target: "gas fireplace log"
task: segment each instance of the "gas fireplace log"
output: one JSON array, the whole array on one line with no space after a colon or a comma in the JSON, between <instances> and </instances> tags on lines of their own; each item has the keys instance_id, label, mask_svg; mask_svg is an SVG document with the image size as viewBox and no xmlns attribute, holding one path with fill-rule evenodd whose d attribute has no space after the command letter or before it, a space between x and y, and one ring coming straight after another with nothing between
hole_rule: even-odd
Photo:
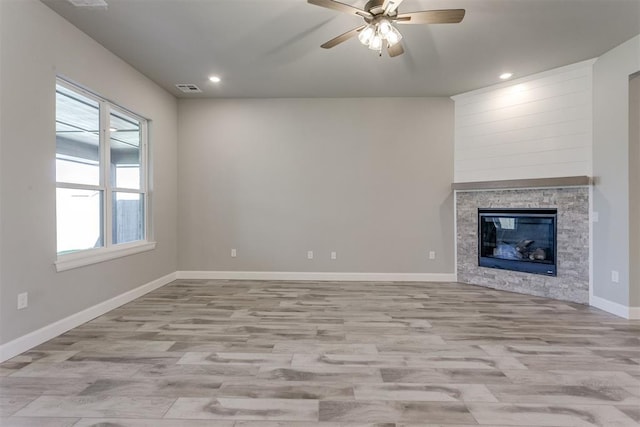
<instances>
[{"instance_id":1,"label":"gas fireplace log","mask_svg":"<svg viewBox=\"0 0 640 427\"><path fill-rule=\"evenodd\" d=\"M545 250L541 248L537 248L529 255L529 259L532 260L545 260L546 258L546 254Z\"/></svg>"}]
</instances>

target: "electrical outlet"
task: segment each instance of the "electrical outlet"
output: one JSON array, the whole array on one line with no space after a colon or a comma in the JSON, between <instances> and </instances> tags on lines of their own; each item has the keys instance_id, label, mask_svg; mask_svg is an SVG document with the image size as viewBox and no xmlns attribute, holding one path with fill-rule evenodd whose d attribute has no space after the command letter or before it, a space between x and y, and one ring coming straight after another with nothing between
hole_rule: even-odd
<instances>
[{"instance_id":1,"label":"electrical outlet","mask_svg":"<svg viewBox=\"0 0 640 427\"><path fill-rule=\"evenodd\" d=\"M28 307L28 293L27 292L18 294L17 305L17 309L19 310L24 309Z\"/></svg>"},{"instance_id":2,"label":"electrical outlet","mask_svg":"<svg viewBox=\"0 0 640 427\"><path fill-rule=\"evenodd\" d=\"M331 260L336 260L337 258L337 252L333 251L332 251L330 255Z\"/></svg>"},{"instance_id":3,"label":"electrical outlet","mask_svg":"<svg viewBox=\"0 0 640 427\"><path fill-rule=\"evenodd\" d=\"M235 249L231 249L231 257L236 257L237 255L237 250Z\"/></svg>"},{"instance_id":4,"label":"electrical outlet","mask_svg":"<svg viewBox=\"0 0 640 427\"><path fill-rule=\"evenodd\" d=\"M597 212L592 212L592 222L595 223L599 222L599 213Z\"/></svg>"},{"instance_id":5,"label":"electrical outlet","mask_svg":"<svg viewBox=\"0 0 640 427\"><path fill-rule=\"evenodd\" d=\"M434 251L430 251L429 254L429 259L432 260L436 259L436 252Z\"/></svg>"},{"instance_id":6,"label":"electrical outlet","mask_svg":"<svg viewBox=\"0 0 640 427\"><path fill-rule=\"evenodd\" d=\"M307 258L309 259L313 259L314 255L313 251L308 251L307 254Z\"/></svg>"},{"instance_id":7,"label":"electrical outlet","mask_svg":"<svg viewBox=\"0 0 640 427\"><path fill-rule=\"evenodd\" d=\"M619 283L619 272L614 270L612 270L611 273L611 281L614 283Z\"/></svg>"}]
</instances>

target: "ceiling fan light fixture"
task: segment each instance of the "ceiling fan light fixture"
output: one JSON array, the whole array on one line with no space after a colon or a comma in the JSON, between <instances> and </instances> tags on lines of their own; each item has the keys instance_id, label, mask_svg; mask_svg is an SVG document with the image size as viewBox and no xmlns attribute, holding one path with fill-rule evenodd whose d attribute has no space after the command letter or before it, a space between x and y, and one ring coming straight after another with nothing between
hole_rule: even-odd
<instances>
[{"instance_id":1,"label":"ceiling fan light fixture","mask_svg":"<svg viewBox=\"0 0 640 427\"><path fill-rule=\"evenodd\" d=\"M358 36L359 41L364 45L368 46L369 45L371 40L376 33L375 27L373 25L369 24L362 30Z\"/></svg>"},{"instance_id":2,"label":"ceiling fan light fixture","mask_svg":"<svg viewBox=\"0 0 640 427\"><path fill-rule=\"evenodd\" d=\"M391 30L389 32L386 37L386 39L390 47L395 45L400 42L402 38L402 34L395 27L391 26Z\"/></svg>"},{"instance_id":3,"label":"ceiling fan light fixture","mask_svg":"<svg viewBox=\"0 0 640 427\"><path fill-rule=\"evenodd\" d=\"M379 21L377 25L379 34L382 38L386 38L391 31L392 31L393 27L389 21L385 19L383 19Z\"/></svg>"},{"instance_id":4,"label":"ceiling fan light fixture","mask_svg":"<svg viewBox=\"0 0 640 427\"><path fill-rule=\"evenodd\" d=\"M369 24L359 33L358 38L361 43L370 49L376 51L381 51L385 43L390 47L396 45L402 38L401 33L393 26L389 20L383 19L377 22Z\"/></svg>"},{"instance_id":5,"label":"ceiling fan light fixture","mask_svg":"<svg viewBox=\"0 0 640 427\"><path fill-rule=\"evenodd\" d=\"M377 34L375 34L371 39L369 45L368 44L369 49L377 51L381 51L382 47L382 43L383 39Z\"/></svg>"}]
</instances>

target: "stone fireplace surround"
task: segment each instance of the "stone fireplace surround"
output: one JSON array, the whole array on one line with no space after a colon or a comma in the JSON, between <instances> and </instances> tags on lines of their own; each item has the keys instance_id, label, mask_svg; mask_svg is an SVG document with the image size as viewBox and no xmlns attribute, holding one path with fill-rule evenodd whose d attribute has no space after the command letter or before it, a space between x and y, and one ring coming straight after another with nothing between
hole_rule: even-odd
<instances>
[{"instance_id":1,"label":"stone fireplace surround","mask_svg":"<svg viewBox=\"0 0 640 427\"><path fill-rule=\"evenodd\" d=\"M467 183L457 183L452 185L456 195L457 278L459 282L477 285L502 290L585 304L589 304L589 269L590 265L589 210L590 179L586 177L568 177L547 179ZM478 208L554 208L558 209L557 226L557 277L482 267L478 266Z\"/></svg>"}]
</instances>

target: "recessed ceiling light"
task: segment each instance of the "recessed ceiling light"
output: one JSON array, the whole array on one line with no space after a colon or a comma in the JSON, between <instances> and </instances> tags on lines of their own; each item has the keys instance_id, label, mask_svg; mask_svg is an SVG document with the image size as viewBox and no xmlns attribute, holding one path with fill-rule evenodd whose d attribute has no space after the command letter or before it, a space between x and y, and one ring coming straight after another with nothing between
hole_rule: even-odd
<instances>
[{"instance_id":1,"label":"recessed ceiling light","mask_svg":"<svg viewBox=\"0 0 640 427\"><path fill-rule=\"evenodd\" d=\"M507 72L502 74L499 77L500 79L505 80L510 79L513 75L513 73Z\"/></svg>"},{"instance_id":2,"label":"recessed ceiling light","mask_svg":"<svg viewBox=\"0 0 640 427\"><path fill-rule=\"evenodd\" d=\"M218 83L221 81L221 78L217 76L210 76L209 79L211 82Z\"/></svg>"}]
</instances>

